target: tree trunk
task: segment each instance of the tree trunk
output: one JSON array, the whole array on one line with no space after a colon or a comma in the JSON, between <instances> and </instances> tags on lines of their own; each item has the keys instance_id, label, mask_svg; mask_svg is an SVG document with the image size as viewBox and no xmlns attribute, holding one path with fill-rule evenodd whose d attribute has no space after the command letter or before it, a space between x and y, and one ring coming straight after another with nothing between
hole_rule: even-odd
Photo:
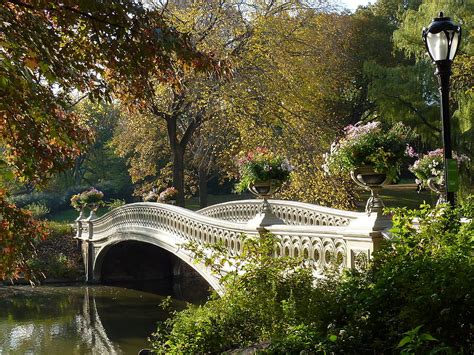
<instances>
[{"instance_id":1,"label":"tree trunk","mask_svg":"<svg viewBox=\"0 0 474 355\"><path fill-rule=\"evenodd\" d=\"M199 200L200 208L202 208L207 207L208 203L208 199L207 178L207 171L204 167L200 167L199 170Z\"/></svg>"},{"instance_id":2,"label":"tree trunk","mask_svg":"<svg viewBox=\"0 0 474 355\"><path fill-rule=\"evenodd\" d=\"M177 205L183 207L185 206L184 191L184 158L185 150L193 134L199 126L202 121L202 116L198 115L190 122L185 131L180 141L178 138L177 125L177 121L179 117L179 113L174 116L169 116L166 118L167 126L167 131L171 149L173 154L173 186L178 190Z\"/></svg>"},{"instance_id":3,"label":"tree trunk","mask_svg":"<svg viewBox=\"0 0 474 355\"><path fill-rule=\"evenodd\" d=\"M173 156L173 186L177 189L178 193L176 201L177 206L185 207L184 190L184 157L185 147L178 142L177 135L176 119L174 117L170 117L166 119L167 125L167 131L171 149Z\"/></svg>"},{"instance_id":4,"label":"tree trunk","mask_svg":"<svg viewBox=\"0 0 474 355\"><path fill-rule=\"evenodd\" d=\"M183 207L185 206L184 191L184 148L179 144L174 147L173 152L173 185L178 191L177 199L176 201L177 205Z\"/></svg>"}]
</instances>

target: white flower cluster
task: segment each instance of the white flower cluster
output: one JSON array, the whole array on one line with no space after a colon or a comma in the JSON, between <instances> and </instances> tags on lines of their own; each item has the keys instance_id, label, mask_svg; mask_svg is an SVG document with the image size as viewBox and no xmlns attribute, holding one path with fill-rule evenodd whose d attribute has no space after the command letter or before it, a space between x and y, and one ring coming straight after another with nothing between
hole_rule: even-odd
<instances>
[{"instance_id":1,"label":"white flower cluster","mask_svg":"<svg viewBox=\"0 0 474 355\"><path fill-rule=\"evenodd\" d=\"M428 166L430 170L433 177L438 177L442 175L443 173L443 168L444 167L440 166L439 161L433 160Z\"/></svg>"}]
</instances>

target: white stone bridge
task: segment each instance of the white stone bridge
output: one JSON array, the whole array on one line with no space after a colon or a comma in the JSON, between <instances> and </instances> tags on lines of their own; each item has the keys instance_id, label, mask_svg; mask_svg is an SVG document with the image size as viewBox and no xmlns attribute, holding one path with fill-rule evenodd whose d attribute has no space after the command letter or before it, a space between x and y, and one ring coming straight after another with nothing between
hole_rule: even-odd
<instances>
[{"instance_id":1,"label":"white stone bridge","mask_svg":"<svg viewBox=\"0 0 474 355\"><path fill-rule=\"evenodd\" d=\"M219 289L218 277L207 267L199 263L195 263L191 253L182 246L191 240L201 244L221 242L233 253L239 253L242 248L242 235L257 236L263 232L272 233L277 239L277 255L300 257L307 259L316 274L322 274L330 263L338 262L342 267L355 268L360 255L370 258L372 253L378 246L383 237L384 230L390 225L390 220L379 215L339 210L303 203L278 200L269 200L277 224L259 225L254 217L258 214L262 205L262 200L242 200L213 205L196 212L168 204L146 202L129 204L118 208L97 219L91 218L79 220L77 238L82 241L87 281L92 282L101 282L103 261L110 249L123 242L134 241L151 244L172 253L195 270L215 289Z\"/></svg>"}]
</instances>

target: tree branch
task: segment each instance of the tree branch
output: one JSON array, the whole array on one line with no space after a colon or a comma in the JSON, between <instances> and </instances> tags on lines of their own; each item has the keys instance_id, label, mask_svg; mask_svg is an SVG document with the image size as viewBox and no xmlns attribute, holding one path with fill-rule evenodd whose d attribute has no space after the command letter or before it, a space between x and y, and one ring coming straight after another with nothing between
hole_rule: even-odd
<instances>
[{"instance_id":1,"label":"tree branch","mask_svg":"<svg viewBox=\"0 0 474 355\"><path fill-rule=\"evenodd\" d=\"M403 104L407 106L410 110L414 112L416 116L420 118L423 123L431 129L439 133L441 133L441 129L435 126L428 122L428 121L419 111L411 102L405 100L398 96L386 94L383 94L387 97L395 99L399 101Z\"/></svg>"}]
</instances>

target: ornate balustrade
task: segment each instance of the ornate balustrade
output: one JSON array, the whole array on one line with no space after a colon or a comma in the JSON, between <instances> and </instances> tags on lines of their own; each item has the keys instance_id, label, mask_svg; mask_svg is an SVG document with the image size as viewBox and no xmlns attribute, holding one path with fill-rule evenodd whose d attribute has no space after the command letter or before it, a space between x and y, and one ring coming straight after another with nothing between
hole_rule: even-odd
<instances>
[{"instance_id":1,"label":"ornate balustrade","mask_svg":"<svg viewBox=\"0 0 474 355\"><path fill-rule=\"evenodd\" d=\"M288 225L309 225L332 226L345 226L349 225L351 221L360 217L360 213L340 210L304 203L291 201L277 200L269 200L274 215L282 220ZM255 200L249 200L233 201L215 205L199 210L198 213L207 216L238 223L245 223L252 219L259 211L262 201L253 199Z\"/></svg>"},{"instance_id":2,"label":"ornate balustrade","mask_svg":"<svg viewBox=\"0 0 474 355\"><path fill-rule=\"evenodd\" d=\"M93 229L93 241L98 241L116 233L124 233L135 232L141 229L146 229L167 234L178 238L182 240L194 241L200 244L221 242L228 247L229 251L235 253L240 251L242 247L241 242L242 241L241 234L252 235L256 235L258 231L247 228L243 225L213 218L201 215L186 209L166 204L148 202L131 204L118 208L100 218L92 221Z\"/></svg>"}]
</instances>

